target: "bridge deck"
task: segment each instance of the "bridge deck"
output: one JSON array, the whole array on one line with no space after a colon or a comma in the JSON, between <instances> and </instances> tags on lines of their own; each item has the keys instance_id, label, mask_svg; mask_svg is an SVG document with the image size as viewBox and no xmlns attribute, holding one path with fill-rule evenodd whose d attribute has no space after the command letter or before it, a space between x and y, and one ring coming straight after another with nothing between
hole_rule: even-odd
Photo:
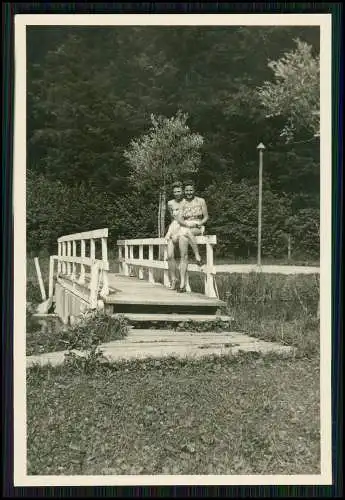
<instances>
[{"instance_id":1,"label":"bridge deck","mask_svg":"<svg viewBox=\"0 0 345 500\"><path fill-rule=\"evenodd\" d=\"M183 315L215 315L225 303L217 298L210 298L201 293L189 292L182 294L170 289L159 283L153 284L135 277L129 277L114 273L108 273L109 289L109 295L104 298L105 311L110 314L116 313L133 314L169 314L169 316L174 314ZM69 278L65 276L59 278L59 282L65 287L72 291L80 297L87 296L90 285L89 276L86 274L86 284L83 285L71 282Z\"/></svg>"},{"instance_id":2,"label":"bridge deck","mask_svg":"<svg viewBox=\"0 0 345 500\"><path fill-rule=\"evenodd\" d=\"M215 298L210 298L200 293L179 293L164 286L158 283L153 284L135 277L129 277L118 274L109 273L109 279L110 295L104 300L108 304L145 304L166 305L207 306L219 307L225 304L224 302Z\"/></svg>"}]
</instances>

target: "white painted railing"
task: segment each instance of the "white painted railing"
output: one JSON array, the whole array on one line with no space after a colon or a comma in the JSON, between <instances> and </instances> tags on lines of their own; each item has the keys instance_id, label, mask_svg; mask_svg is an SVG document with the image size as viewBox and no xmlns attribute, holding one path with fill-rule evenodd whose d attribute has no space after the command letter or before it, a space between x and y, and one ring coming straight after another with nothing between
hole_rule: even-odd
<instances>
[{"instance_id":1,"label":"white painted railing","mask_svg":"<svg viewBox=\"0 0 345 500\"><path fill-rule=\"evenodd\" d=\"M89 303L92 308L97 306L98 291L101 285L100 296L105 298L109 293L109 285L108 278L109 266L107 244L108 228L68 235L58 238L58 256L51 256L50 267L49 293L52 293L53 286L54 260L56 260L58 265L57 274L57 278L66 278L72 282L71 288L75 294L81 293L76 289L75 285L87 285L90 291ZM96 259L96 242L101 245L101 259ZM90 248L89 256L86 256L86 251L87 241ZM81 246L78 252L78 242ZM69 288L68 283L63 285Z\"/></svg>"},{"instance_id":2,"label":"white painted railing","mask_svg":"<svg viewBox=\"0 0 345 500\"><path fill-rule=\"evenodd\" d=\"M155 283L153 269L163 269L163 282L166 287L170 286L167 257L167 241L163 238L148 238L143 239L117 240L118 252L118 260L120 264L120 273L126 276L131 276L131 266L138 268L138 275L139 279L144 279L144 268L148 269L148 282ZM196 272L204 275L204 292L207 297L217 297L215 278L216 271L213 262L213 247L216 243L216 235L208 235L206 236L196 236L197 245L206 245L206 264L200 268L197 264L188 264L186 280L186 291L191 291L189 276L189 272ZM154 247L164 246L164 260L154 260ZM148 258L144 258L144 248L148 249ZM138 253L138 257L134 257L134 253ZM133 252L136 247L139 252Z\"/></svg>"}]
</instances>

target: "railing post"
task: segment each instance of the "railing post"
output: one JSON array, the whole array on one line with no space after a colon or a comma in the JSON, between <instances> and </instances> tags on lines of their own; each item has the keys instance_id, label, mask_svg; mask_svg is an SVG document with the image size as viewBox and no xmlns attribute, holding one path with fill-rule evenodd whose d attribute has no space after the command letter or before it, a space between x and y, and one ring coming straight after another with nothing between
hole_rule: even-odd
<instances>
[{"instance_id":1,"label":"railing post","mask_svg":"<svg viewBox=\"0 0 345 500\"><path fill-rule=\"evenodd\" d=\"M134 258L134 250L133 245L130 245L129 248L129 256L130 260L133 260ZM134 277L135 275L134 270L133 272L133 267L131 264L129 267L129 276Z\"/></svg>"},{"instance_id":2,"label":"railing post","mask_svg":"<svg viewBox=\"0 0 345 500\"><path fill-rule=\"evenodd\" d=\"M214 285L213 264L213 247L210 243L206 243L206 264L207 270L206 268L205 285L205 292L206 296L214 298L217 297L217 296Z\"/></svg>"},{"instance_id":3,"label":"railing post","mask_svg":"<svg viewBox=\"0 0 345 500\"><path fill-rule=\"evenodd\" d=\"M163 275L163 282L164 286L168 287L170 283L169 274L168 268L164 268ZM164 244L164 264L167 265L167 244Z\"/></svg>"},{"instance_id":4,"label":"railing post","mask_svg":"<svg viewBox=\"0 0 345 500\"><path fill-rule=\"evenodd\" d=\"M153 269L154 268L150 267L148 269L148 279L150 283L155 283L153 271ZM149 261L153 261L153 245L149 245Z\"/></svg>"},{"instance_id":5,"label":"railing post","mask_svg":"<svg viewBox=\"0 0 345 500\"><path fill-rule=\"evenodd\" d=\"M187 268L186 277L186 290L187 292L191 292L191 289L190 282L188 269Z\"/></svg>"},{"instance_id":6,"label":"railing post","mask_svg":"<svg viewBox=\"0 0 345 500\"><path fill-rule=\"evenodd\" d=\"M62 244L62 255L63 257L67 256L67 244L68 243L64 242ZM62 263L62 274L65 275L67 274L67 264L64 260Z\"/></svg>"},{"instance_id":7,"label":"railing post","mask_svg":"<svg viewBox=\"0 0 345 500\"><path fill-rule=\"evenodd\" d=\"M129 249L127 244L125 242L124 251L124 259L125 259L123 263L123 271L125 276L129 276L129 267L127 261L127 260L129 257Z\"/></svg>"},{"instance_id":8,"label":"railing post","mask_svg":"<svg viewBox=\"0 0 345 500\"><path fill-rule=\"evenodd\" d=\"M61 257L62 255L62 242L58 242L58 257ZM58 269L57 274L59 275L62 271L62 264L60 260L58 260Z\"/></svg>"},{"instance_id":9,"label":"railing post","mask_svg":"<svg viewBox=\"0 0 345 500\"><path fill-rule=\"evenodd\" d=\"M54 257L52 256L50 256L49 267L49 282L48 297L51 298L53 297L54 289L53 291L54 275Z\"/></svg>"},{"instance_id":10,"label":"railing post","mask_svg":"<svg viewBox=\"0 0 345 500\"><path fill-rule=\"evenodd\" d=\"M81 264L80 271L80 276L78 282L80 284L84 284L85 282L85 265L83 264ZM83 238L81 241L81 258L85 258L86 254L86 246L85 241Z\"/></svg>"},{"instance_id":11,"label":"railing post","mask_svg":"<svg viewBox=\"0 0 345 500\"><path fill-rule=\"evenodd\" d=\"M71 278L74 282L76 279L76 264L74 261L72 264L72 273ZM77 255L76 241L74 239L72 242L72 257L76 257Z\"/></svg>"},{"instance_id":12,"label":"railing post","mask_svg":"<svg viewBox=\"0 0 345 500\"><path fill-rule=\"evenodd\" d=\"M143 246L144 245L140 244L139 249L139 260L143 260L144 259ZM144 278L143 269L142 267L139 267L138 274L139 279L143 280L142 279Z\"/></svg>"},{"instance_id":13,"label":"railing post","mask_svg":"<svg viewBox=\"0 0 345 500\"><path fill-rule=\"evenodd\" d=\"M98 284L99 272L99 266L98 262L96 262L92 264L91 269L90 290L90 306L92 309L96 309L97 307Z\"/></svg>"},{"instance_id":14,"label":"railing post","mask_svg":"<svg viewBox=\"0 0 345 500\"><path fill-rule=\"evenodd\" d=\"M93 260L95 260L95 240L96 239L92 238L90 240L90 258Z\"/></svg>"},{"instance_id":15,"label":"railing post","mask_svg":"<svg viewBox=\"0 0 345 500\"><path fill-rule=\"evenodd\" d=\"M72 274L72 266L70 262L67 262L67 274L70 278ZM68 241L67 244L67 256L70 257L71 257L71 241Z\"/></svg>"},{"instance_id":16,"label":"railing post","mask_svg":"<svg viewBox=\"0 0 345 500\"><path fill-rule=\"evenodd\" d=\"M101 295L104 297L108 295L109 293L108 272L108 268L109 266L108 261L107 242L107 238L103 237L101 240L102 248L102 254L103 270L102 274L103 278L103 286L101 291Z\"/></svg>"},{"instance_id":17,"label":"railing post","mask_svg":"<svg viewBox=\"0 0 345 500\"><path fill-rule=\"evenodd\" d=\"M123 253L122 251L123 249L122 245L118 245L118 252L119 270L119 274L123 274L123 263L122 261L123 257Z\"/></svg>"}]
</instances>

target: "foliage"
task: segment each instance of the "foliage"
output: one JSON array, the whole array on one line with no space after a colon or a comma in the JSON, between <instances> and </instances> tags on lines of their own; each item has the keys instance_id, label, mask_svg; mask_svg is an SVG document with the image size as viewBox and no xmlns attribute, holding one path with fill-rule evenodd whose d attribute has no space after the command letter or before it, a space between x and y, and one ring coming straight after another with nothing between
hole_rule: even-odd
<instances>
[{"instance_id":1,"label":"foliage","mask_svg":"<svg viewBox=\"0 0 345 500\"><path fill-rule=\"evenodd\" d=\"M174 126L188 114L188 127L203 138L202 148L192 148L198 157L202 150L202 161L193 158L192 163L198 164L197 187L201 195L213 185L212 197L220 190L224 201L232 196L223 187L227 180L247 186L257 186L257 144L262 141L266 144L264 175L275 200L282 199L279 221L267 239L263 255L275 254L283 245L281 231L284 216L303 217L302 210L319 206L319 146L317 140L301 144L286 143L277 133L289 122L291 93L269 120L265 116L273 111L264 107L256 88L264 88L274 70L280 78L270 87L289 85L292 77L297 79L296 105L292 111L301 110L301 116L294 114L297 139L305 139L309 133L306 109L312 109L317 96L317 66L319 46L319 30L315 27L154 27L72 27L28 27L28 164L31 171L40 176L37 195L29 193L36 188L36 182L28 182L28 197L37 198L28 214L28 248L37 250L44 247L55 248L57 234L66 234L75 227L89 229L107 225L111 230L111 237L151 237L157 230L157 188L145 182L141 173L133 183L132 169L123 152L130 150L131 141L146 136L151 117L172 117ZM230 243L242 257L255 251L256 236L246 223L238 220ZM210 210L210 222L226 237L227 217L233 220L231 209L219 203L216 211ZM298 251L302 255L317 251L318 237L316 232ZM304 63L307 84L303 87L299 78L304 71L295 72L295 64ZM244 212L254 214L253 201L245 195L248 202ZM304 40L300 49L295 50L295 39ZM287 210L286 195L292 203L291 213ZM223 251L228 253L230 244L223 244ZM284 79L279 75L281 61Z\"/></svg>"},{"instance_id":2,"label":"foliage","mask_svg":"<svg viewBox=\"0 0 345 500\"><path fill-rule=\"evenodd\" d=\"M241 308L256 317L268 320L273 319L285 321L293 321L300 318L306 313L311 316L316 314L317 306L319 298L319 277L317 274L313 275L304 275L300 274L292 275L261 273L253 273L246 274L234 273L217 275L217 285L220 298L227 301L229 310L233 313L234 309Z\"/></svg>"},{"instance_id":3,"label":"foliage","mask_svg":"<svg viewBox=\"0 0 345 500\"><path fill-rule=\"evenodd\" d=\"M158 237L162 237L165 232L165 219L167 187L175 179L180 179L184 176L197 172L201 157L200 150L204 139L198 134L191 132L187 124L188 115L179 111L176 116L170 118L151 115L151 121L152 125L149 133L137 139L132 139L129 148L125 150L124 155L130 166L130 178L134 184L142 190L149 186L159 193L158 214Z\"/></svg>"},{"instance_id":4,"label":"foliage","mask_svg":"<svg viewBox=\"0 0 345 500\"><path fill-rule=\"evenodd\" d=\"M266 81L259 90L260 99L267 111L266 117L283 116L286 121L281 133L289 142L300 132L306 131L315 137L319 137L320 131L320 63L318 55L313 56L313 47L296 38L297 49L286 53L276 61L269 61L268 65L275 75L275 83Z\"/></svg>"},{"instance_id":5,"label":"foliage","mask_svg":"<svg viewBox=\"0 0 345 500\"><path fill-rule=\"evenodd\" d=\"M221 274L217 275L217 286L221 300L226 301L228 314L234 318L232 329L245 332L262 340L278 342L296 347L298 357L313 357L319 353L320 346L319 341L320 324L317 315L318 304L320 295L319 275L291 275L259 273L240 274L234 273L229 275Z\"/></svg>"},{"instance_id":6,"label":"foliage","mask_svg":"<svg viewBox=\"0 0 345 500\"><path fill-rule=\"evenodd\" d=\"M97 312L89 311L88 313L80 317L78 322L71 326L61 325L58 321L52 322L51 320L43 321L43 325L39 324L27 323L27 355L37 354L39 353L65 350L69 351L69 360L81 357L72 351L76 350L81 351L86 351L87 355L82 358L84 363L98 358L99 349L99 345L110 341L124 338L128 332L128 323L124 318L118 317L115 318L98 311Z\"/></svg>"},{"instance_id":7,"label":"foliage","mask_svg":"<svg viewBox=\"0 0 345 500\"><path fill-rule=\"evenodd\" d=\"M62 235L106 227L110 229L110 237L115 240L119 237L149 236L153 228L153 221L149 215L152 211L149 202L139 207L133 201L136 193L125 194L120 197L106 191L101 191L89 182L82 181L71 185L58 180L52 180L42 174L29 170L27 174L27 250L31 252L46 249L51 253L57 253L57 239Z\"/></svg>"},{"instance_id":8,"label":"foliage","mask_svg":"<svg viewBox=\"0 0 345 500\"><path fill-rule=\"evenodd\" d=\"M205 197L208 201L209 210L212 215L217 213L216 217L212 217L208 226L208 234L217 234L217 252L224 255L241 256L249 257L256 254L257 242L258 198L258 189L257 185L249 183L244 179L239 182L234 182L230 180L225 181L222 185L211 185L205 192ZM264 255L279 256L286 254L287 245L285 235L287 228L286 223L291 212L291 200L283 193L277 194L272 191L266 182L263 189L262 234L263 251Z\"/></svg>"},{"instance_id":9,"label":"foliage","mask_svg":"<svg viewBox=\"0 0 345 500\"><path fill-rule=\"evenodd\" d=\"M215 319L207 321L188 320L177 323L173 321L165 320L166 321L159 320L149 321L149 326L147 321L143 322L137 321L135 322L136 328L144 328L157 329L159 330L164 329L168 329L177 331L198 332L222 332L231 330L232 326L232 322L230 319L226 321L222 319L215 317Z\"/></svg>"},{"instance_id":10,"label":"foliage","mask_svg":"<svg viewBox=\"0 0 345 500\"><path fill-rule=\"evenodd\" d=\"M162 116L157 116L151 115L151 119L152 125L149 133L137 139L132 140L129 148L125 150L124 155L131 167L131 178L133 182L140 186L153 185L158 189L162 186L166 186L171 183L174 179L180 179L196 172L201 159L200 149L203 144L203 139L199 134L191 132L187 123L188 115L179 111L176 116L169 118Z\"/></svg>"}]
</instances>

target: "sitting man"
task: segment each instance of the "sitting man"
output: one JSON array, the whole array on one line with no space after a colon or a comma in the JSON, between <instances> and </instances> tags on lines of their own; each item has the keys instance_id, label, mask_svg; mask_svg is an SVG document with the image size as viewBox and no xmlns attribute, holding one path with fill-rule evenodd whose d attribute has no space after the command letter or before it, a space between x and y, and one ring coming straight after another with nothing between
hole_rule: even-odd
<instances>
[{"instance_id":1,"label":"sitting man","mask_svg":"<svg viewBox=\"0 0 345 500\"><path fill-rule=\"evenodd\" d=\"M176 289L176 285L177 281L176 276L176 269L175 250L174 245L179 242L180 235L183 235L184 237L189 242L194 252L196 261L200 266L202 263L198 248L193 231L193 230L188 227L188 221L183 225L180 224L177 219L181 207L185 200L183 198L183 186L181 182L175 182L173 185L173 192L174 198L168 202L168 209L171 215L172 221L165 236L168 242L167 255L168 253L168 263L170 275L171 287L172 289Z\"/></svg>"},{"instance_id":2,"label":"sitting man","mask_svg":"<svg viewBox=\"0 0 345 500\"><path fill-rule=\"evenodd\" d=\"M185 183L185 188L184 190L185 198L180 204L176 219L180 226L178 237L180 252L180 286L177 291L181 293L186 292L186 276L188 264L188 245L192 243L190 236L191 234L197 250L193 248L198 265L202 265L202 263L196 242L195 236L204 234L205 229L205 225L208 220L208 212L206 203L204 199L195 196L195 189L193 181L189 181Z\"/></svg>"}]
</instances>

